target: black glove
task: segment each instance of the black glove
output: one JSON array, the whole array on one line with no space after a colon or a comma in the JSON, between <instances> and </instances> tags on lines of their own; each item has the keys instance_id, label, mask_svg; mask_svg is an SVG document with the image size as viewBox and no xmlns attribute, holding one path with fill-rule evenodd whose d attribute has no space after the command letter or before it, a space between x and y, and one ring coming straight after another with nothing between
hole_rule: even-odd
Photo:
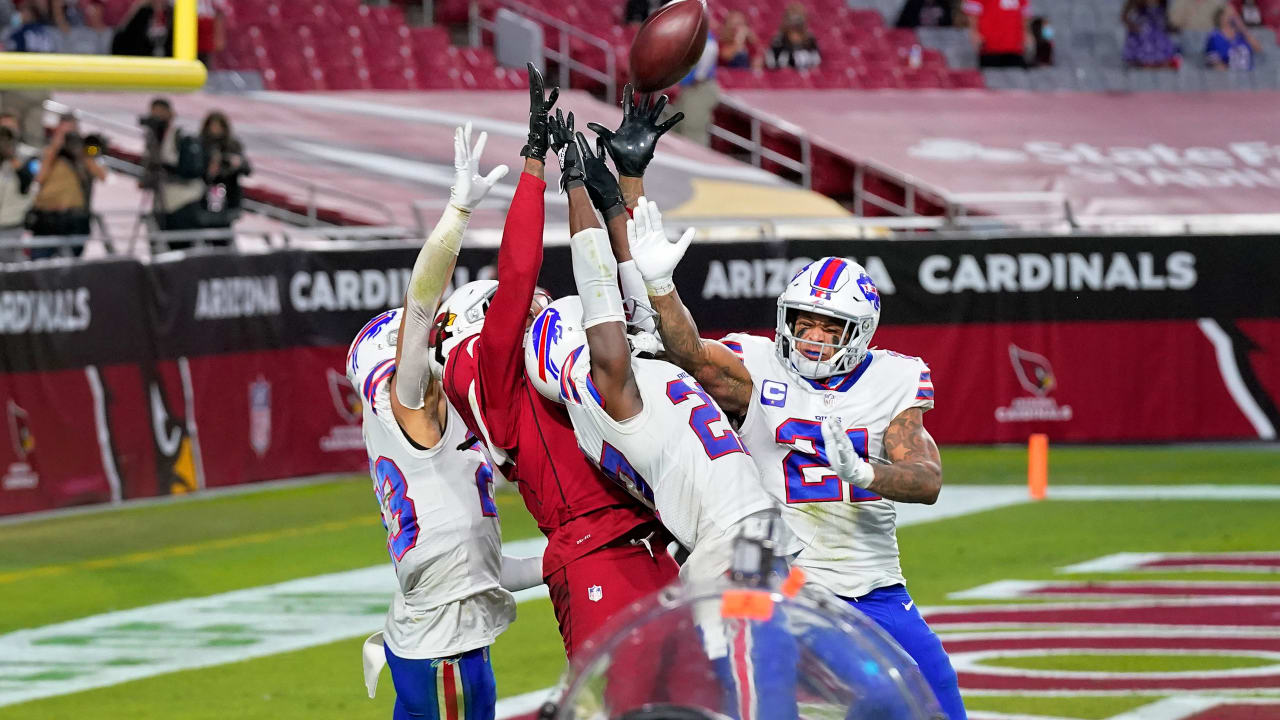
<instances>
[{"instance_id":1,"label":"black glove","mask_svg":"<svg viewBox=\"0 0 1280 720\"><path fill-rule=\"evenodd\" d=\"M584 181L583 161L577 144L574 137L574 116L571 111L566 118L558 108L554 116L548 119L549 140L551 149L558 157L560 168L560 188L566 191L571 183Z\"/></svg>"},{"instance_id":2,"label":"black glove","mask_svg":"<svg viewBox=\"0 0 1280 720\"><path fill-rule=\"evenodd\" d=\"M606 150L602 139L597 137L597 148L594 154L589 142L582 133L578 131L576 138L582 163L585 184L594 207L603 214L609 215L612 209L621 207L625 211L622 194L617 180L609 170L604 160Z\"/></svg>"},{"instance_id":3,"label":"black glove","mask_svg":"<svg viewBox=\"0 0 1280 720\"><path fill-rule=\"evenodd\" d=\"M683 113L678 112L663 123L658 122L668 99L666 95L661 95L654 103L651 96L640 101L629 82L624 89L622 124L614 132L594 122L587 126L601 138L620 176L641 177L653 157L657 141L661 136L683 119Z\"/></svg>"},{"instance_id":4,"label":"black glove","mask_svg":"<svg viewBox=\"0 0 1280 720\"><path fill-rule=\"evenodd\" d=\"M527 143L520 152L522 156L545 162L545 158L548 147L548 114L558 98L558 88L552 88L544 99L544 80L532 63L527 63L529 79L530 102L529 119L529 131Z\"/></svg>"}]
</instances>

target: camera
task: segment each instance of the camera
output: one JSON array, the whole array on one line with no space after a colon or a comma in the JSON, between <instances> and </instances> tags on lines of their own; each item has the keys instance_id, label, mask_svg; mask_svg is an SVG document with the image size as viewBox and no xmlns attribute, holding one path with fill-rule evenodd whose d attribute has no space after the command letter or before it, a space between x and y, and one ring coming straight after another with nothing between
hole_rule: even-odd
<instances>
[{"instance_id":1,"label":"camera","mask_svg":"<svg viewBox=\"0 0 1280 720\"><path fill-rule=\"evenodd\" d=\"M168 126L168 120L150 115L143 115L138 118L139 125L148 129L156 141L161 140Z\"/></svg>"}]
</instances>

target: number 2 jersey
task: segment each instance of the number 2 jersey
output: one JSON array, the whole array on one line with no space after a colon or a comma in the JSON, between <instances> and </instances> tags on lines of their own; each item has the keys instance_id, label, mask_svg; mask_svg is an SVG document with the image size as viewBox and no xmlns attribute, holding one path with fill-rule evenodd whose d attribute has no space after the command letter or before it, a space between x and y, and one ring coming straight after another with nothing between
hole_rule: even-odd
<instances>
[{"instance_id":1,"label":"number 2 jersey","mask_svg":"<svg viewBox=\"0 0 1280 720\"><path fill-rule=\"evenodd\" d=\"M492 472L479 449L458 449L469 439L465 423L450 406L443 436L434 447L422 450L409 441L392 414L390 380L395 370L395 336L400 320L398 308L374 317L357 336L347 356L347 375L363 401L363 431L375 491L387 535L387 546L399 583L384 629L385 643L401 658L437 658L488 646L515 619L515 599L499 585L502 559L499 521L492 493Z\"/></svg>"},{"instance_id":2,"label":"number 2 jersey","mask_svg":"<svg viewBox=\"0 0 1280 720\"><path fill-rule=\"evenodd\" d=\"M727 570L733 525L751 514L777 507L761 486L758 472L726 416L695 380L674 365L664 361L636 358L631 363L644 406L639 415L619 423L608 415L591 378L586 346L569 354L561 374L568 411L580 449L605 473L653 508L663 524L691 553L681 575L703 580Z\"/></svg>"},{"instance_id":3,"label":"number 2 jersey","mask_svg":"<svg viewBox=\"0 0 1280 720\"><path fill-rule=\"evenodd\" d=\"M834 415L862 457L884 457L883 437L891 421L908 408L932 409L934 403L930 369L921 359L878 349L870 350L862 363L850 373L821 380L808 380L795 374L777 355L773 340L746 334L732 334L720 341L741 357L753 381L751 402L738 432L759 468L765 488L783 506L783 518L805 546L795 561L812 580L845 597L857 598L879 587L904 583L896 538L896 510L893 502L842 481L830 469L821 431L821 420Z\"/></svg>"}]
</instances>

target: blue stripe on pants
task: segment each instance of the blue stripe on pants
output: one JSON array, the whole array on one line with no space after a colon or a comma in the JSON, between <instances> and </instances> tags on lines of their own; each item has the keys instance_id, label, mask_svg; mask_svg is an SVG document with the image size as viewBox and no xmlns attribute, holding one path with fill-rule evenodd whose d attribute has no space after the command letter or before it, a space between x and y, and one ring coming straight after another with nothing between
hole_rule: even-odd
<instances>
[{"instance_id":1,"label":"blue stripe on pants","mask_svg":"<svg viewBox=\"0 0 1280 720\"><path fill-rule=\"evenodd\" d=\"M926 623L902 584L877 589L857 599L841 598L873 620L892 637L915 661L949 720L966 720L967 716L958 687L957 676L940 641Z\"/></svg>"},{"instance_id":2,"label":"blue stripe on pants","mask_svg":"<svg viewBox=\"0 0 1280 720\"><path fill-rule=\"evenodd\" d=\"M437 683L444 664L452 664L454 672L459 674L462 696L456 699L457 707L464 710L465 714L460 713L459 720L495 720L496 687L487 647L474 650L452 657L432 659L406 659L397 657L388 646L385 651L397 696L393 713L393 720L449 720L442 717L440 708L444 705L437 693Z\"/></svg>"}]
</instances>

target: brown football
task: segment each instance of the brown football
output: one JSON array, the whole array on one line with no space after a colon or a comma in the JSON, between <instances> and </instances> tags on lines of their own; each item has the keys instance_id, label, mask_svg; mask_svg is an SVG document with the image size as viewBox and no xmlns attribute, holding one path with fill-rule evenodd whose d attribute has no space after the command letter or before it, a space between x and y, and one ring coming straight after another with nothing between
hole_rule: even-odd
<instances>
[{"instance_id":1,"label":"brown football","mask_svg":"<svg viewBox=\"0 0 1280 720\"><path fill-rule=\"evenodd\" d=\"M672 0L658 9L643 23L632 44L629 59L631 79L638 91L647 92L663 90L681 80L697 62L704 50L708 34L709 20L703 0Z\"/></svg>"}]
</instances>

